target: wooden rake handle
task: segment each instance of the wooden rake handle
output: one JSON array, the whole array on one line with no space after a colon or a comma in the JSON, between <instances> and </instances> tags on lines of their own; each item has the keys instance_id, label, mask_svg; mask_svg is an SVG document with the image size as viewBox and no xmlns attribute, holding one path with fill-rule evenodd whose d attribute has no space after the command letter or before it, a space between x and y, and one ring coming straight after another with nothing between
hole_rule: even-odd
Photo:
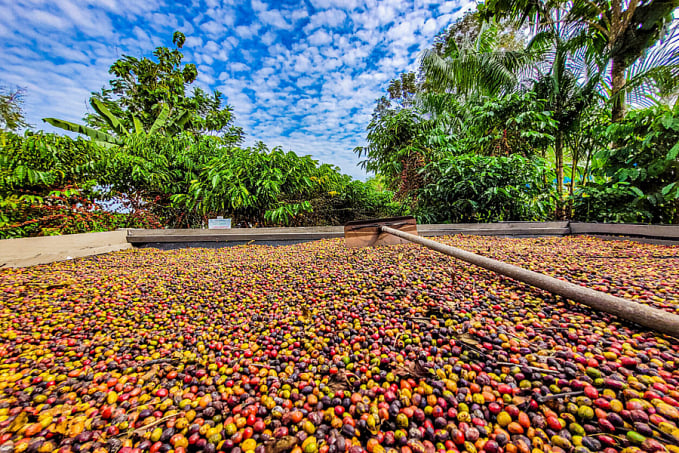
<instances>
[{"instance_id":1,"label":"wooden rake handle","mask_svg":"<svg viewBox=\"0 0 679 453\"><path fill-rule=\"evenodd\" d=\"M597 310L612 314L620 318L679 339L679 316L665 311L578 285L500 261L485 257L457 248L439 243L425 238L385 226L379 226L379 230L424 246L428 248L539 288L591 307Z\"/></svg>"}]
</instances>

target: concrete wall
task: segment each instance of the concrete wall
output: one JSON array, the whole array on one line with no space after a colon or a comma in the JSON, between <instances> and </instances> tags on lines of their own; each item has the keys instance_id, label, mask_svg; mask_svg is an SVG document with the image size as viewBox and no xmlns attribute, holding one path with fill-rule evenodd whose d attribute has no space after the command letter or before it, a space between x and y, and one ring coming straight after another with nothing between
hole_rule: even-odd
<instances>
[{"instance_id":1,"label":"concrete wall","mask_svg":"<svg viewBox=\"0 0 679 453\"><path fill-rule=\"evenodd\" d=\"M259 228L253 229L148 229L129 230L128 241L136 246L142 246L146 244L153 244L170 243L191 245L189 244L214 242L221 243L241 241L302 241L344 237L344 226L324 226L322 227ZM554 222L505 222L490 224L445 224L417 225L418 233L423 236L437 236L458 234L514 236L525 235L566 235L570 232L567 221L558 221Z\"/></svg>"},{"instance_id":2,"label":"concrete wall","mask_svg":"<svg viewBox=\"0 0 679 453\"><path fill-rule=\"evenodd\" d=\"M583 223L575 222L570 222L569 226L571 234L598 234L617 235L648 238L658 238L672 240L679 240L679 225L652 225L630 224Z\"/></svg>"},{"instance_id":3,"label":"concrete wall","mask_svg":"<svg viewBox=\"0 0 679 453\"><path fill-rule=\"evenodd\" d=\"M214 245L255 241L263 243L274 241L302 241L344 237L343 227L306 227L302 228L279 228L212 230L120 230L111 232L91 233L45 237L0 240L0 267L23 267L112 252L129 248L162 245L166 248ZM599 235L620 239L621 235L633 240L660 241L674 245L679 243L679 226L579 223L559 222L503 222L491 224L466 224L418 225L419 234L423 236L434 236L460 234L510 236L539 236L580 234Z\"/></svg>"},{"instance_id":4,"label":"concrete wall","mask_svg":"<svg viewBox=\"0 0 679 453\"><path fill-rule=\"evenodd\" d=\"M127 242L127 230L120 229L116 231L27 238L0 240L0 267L24 267L81 257L89 256L127 249L133 246Z\"/></svg>"}]
</instances>

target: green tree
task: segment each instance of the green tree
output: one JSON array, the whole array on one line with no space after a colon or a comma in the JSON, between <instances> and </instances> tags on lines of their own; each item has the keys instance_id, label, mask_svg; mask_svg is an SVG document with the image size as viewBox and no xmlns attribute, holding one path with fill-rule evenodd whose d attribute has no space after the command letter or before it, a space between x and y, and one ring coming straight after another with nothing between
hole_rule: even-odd
<instances>
[{"instance_id":1,"label":"green tree","mask_svg":"<svg viewBox=\"0 0 679 453\"><path fill-rule=\"evenodd\" d=\"M618 0L575 0L571 15L571 20L584 22L594 36L603 40L603 52L610 60L611 95L613 102L611 113L612 121L617 123L623 119L626 111L626 74L631 66L644 55L645 51L657 43L667 33L667 26L672 20L672 13L679 5L679 0L632 0L625 2Z\"/></svg>"},{"instance_id":2,"label":"green tree","mask_svg":"<svg viewBox=\"0 0 679 453\"><path fill-rule=\"evenodd\" d=\"M119 59L111 66L109 72L115 77L99 93L92 93L93 97L101 101L112 114L119 119L126 130L135 130L135 118L140 122L143 129L148 130L159 116L164 106L169 107L169 117L182 118L182 129L198 135L213 134L221 136L227 143L236 144L241 142L243 137L242 129L233 124L234 117L232 107L224 104L223 94L218 91L208 93L197 87L187 94L187 89L197 79L198 73L195 64L182 64L183 55L180 51L185 41L184 33L174 32L173 39L174 49L159 46L153 53L154 59L144 57L138 58L126 55ZM86 116L85 120L89 126L106 131L115 132L108 121L98 111Z\"/></svg>"},{"instance_id":3,"label":"green tree","mask_svg":"<svg viewBox=\"0 0 679 453\"><path fill-rule=\"evenodd\" d=\"M197 211L172 204L171 197L176 194L187 193L193 181L199 179L212 159L228 161L231 155L231 148L225 145L218 137L208 136L195 137L187 133L171 136L156 134L136 134L122 139L121 145L112 149L106 162L105 172L101 175L102 182L109 191L109 195L133 211L149 212L161 220L164 225L176 228L201 227L205 221L205 216Z\"/></svg>"},{"instance_id":4,"label":"green tree","mask_svg":"<svg viewBox=\"0 0 679 453\"><path fill-rule=\"evenodd\" d=\"M421 60L421 65L425 78L425 88L434 91L453 92L466 99L481 96L496 96L513 91L520 87L522 76L527 76L531 64L535 60L534 55L522 50L507 50L500 47L500 28L494 21L483 24L473 39L451 39L443 49L432 48L425 51Z\"/></svg>"},{"instance_id":5,"label":"green tree","mask_svg":"<svg viewBox=\"0 0 679 453\"><path fill-rule=\"evenodd\" d=\"M373 113L373 119L388 115L393 115L399 110L405 108L410 108L415 104L416 96L421 91L421 84L414 72L406 72L400 74L398 78L392 79L389 83L387 90L387 95L383 96L377 100L377 104Z\"/></svg>"},{"instance_id":6,"label":"green tree","mask_svg":"<svg viewBox=\"0 0 679 453\"><path fill-rule=\"evenodd\" d=\"M494 24L485 24L476 36L474 41L464 40L459 43L453 41L449 43L445 54L441 55L434 48L425 51L421 61L427 87L435 91L450 91L462 96L495 96L501 93L514 90L518 84L517 72L519 68L528 62L526 55L521 52L497 50L498 27Z\"/></svg>"},{"instance_id":7,"label":"green tree","mask_svg":"<svg viewBox=\"0 0 679 453\"><path fill-rule=\"evenodd\" d=\"M528 159L516 154L509 156L481 156L473 154L464 154L459 156L449 155L427 165L427 182L419 193L416 214L419 221L429 223L470 222L491 222L515 220L543 220L548 217L552 208L549 188L544 182L544 161Z\"/></svg>"},{"instance_id":8,"label":"green tree","mask_svg":"<svg viewBox=\"0 0 679 453\"><path fill-rule=\"evenodd\" d=\"M610 124L601 133L604 139L596 150L591 169L592 181L580 189L575 201L575 217L584 221L667 223L679 224L679 103L672 108L658 105L645 109L632 109L622 122ZM609 147L610 142L617 144Z\"/></svg>"},{"instance_id":9,"label":"green tree","mask_svg":"<svg viewBox=\"0 0 679 453\"><path fill-rule=\"evenodd\" d=\"M0 130L9 131L13 131L30 126L25 120L25 115L23 109L23 104L25 91L20 88L13 90L2 88L0 91Z\"/></svg>"},{"instance_id":10,"label":"green tree","mask_svg":"<svg viewBox=\"0 0 679 453\"><path fill-rule=\"evenodd\" d=\"M543 13L550 14L551 20L542 22L528 45L529 50L536 51L542 55L541 64L545 69L539 75L532 88L538 98L546 100L545 108L550 111L557 126L555 130L554 155L557 185L557 217L563 217L564 185L564 174L566 142L569 137L579 126L582 115L586 113L588 107L594 100L597 93L596 89L601 81L601 61L595 59L598 55L586 51L591 42L590 37L584 33L581 27L563 20L570 13L565 9L555 7ZM578 156L571 156L577 161Z\"/></svg>"},{"instance_id":11,"label":"green tree","mask_svg":"<svg viewBox=\"0 0 679 453\"><path fill-rule=\"evenodd\" d=\"M299 156L293 152L284 152L278 146L270 150L260 141L255 148L230 148L227 153L210 159L185 192L179 192L172 197L175 206L184 207L204 215L229 215L234 217L234 223L245 222L252 225L277 224L288 224L299 216L313 209L309 200L322 192L329 192L342 177L335 167L325 164L320 165L309 156Z\"/></svg>"},{"instance_id":12,"label":"green tree","mask_svg":"<svg viewBox=\"0 0 679 453\"><path fill-rule=\"evenodd\" d=\"M677 49L679 45L679 22L675 22L667 35L663 38L662 43L646 50L641 57L632 64L626 71L625 90L626 101L638 107L651 107L656 104L671 106L675 103L679 92L679 53ZM612 89L607 82L606 88L609 93Z\"/></svg>"},{"instance_id":13,"label":"green tree","mask_svg":"<svg viewBox=\"0 0 679 453\"><path fill-rule=\"evenodd\" d=\"M589 51L598 52L608 63L608 75L610 79L611 115L613 123L623 120L626 110L627 76L630 67L643 56L646 51L657 43L668 31L667 25L672 21L672 13L679 5L679 0L576 0L572 2L561 0L487 0L482 9L484 18L497 18L508 17L520 24L527 22L539 28L554 22L554 10L568 9L568 13L557 20L579 27L589 35L592 45Z\"/></svg>"},{"instance_id":14,"label":"green tree","mask_svg":"<svg viewBox=\"0 0 679 453\"><path fill-rule=\"evenodd\" d=\"M360 164L366 170L383 176L386 185L389 190L397 191L398 196L403 197L419 187L421 182L419 171L430 158L431 149L427 144L427 130L431 127L432 122L423 117L415 108L403 108L374 115L368 127L367 145L363 147L358 147L353 150L359 158L364 157Z\"/></svg>"},{"instance_id":15,"label":"green tree","mask_svg":"<svg viewBox=\"0 0 679 453\"><path fill-rule=\"evenodd\" d=\"M441 55L445 55L451 43L458 46L464 41L473 41L483 28L484 20L479 8L466 12L464 16L451 25L448 29L437 37L434 42L434 48L438 50ZM514 51L522 50L525 46L525 39L527 30L518 28L510 21L495 21L499 28L497 40L497 48L501 50Z\"/></svg>"},{"instance_id":16,"label":"green tree","mask_svg":"<svg viewBox=\"0 0 679 453\"><path fill-rule=\"evenodd\" d=\"M545 158L547 149L554 144L558 124L555 120L546 100L537 96L533 90L526 90L494 98L487 98L455 108L455 113L461 121L456 136L455 154L471 153L488 156L507 156L515 154L530 158L540 155Z\"/></svg>"},{"instance_id":17,"label":"green tree","mask_svg":"<svg viewBox=\"0 0 679 453\"><path fill-rule=\"evenodd\" d=\"M101 190L105 182L106 167L113 155L89 141L39 132L35 133L28 131L23 136L8 132L0 132L0 238L76 233L94 231L105 231L123 227L160 227L155 218L141 213L117 213L109 211L99 202L102 198Z\"/></svg>"},{"instance_id":18,"label":"green tree","mask_svg":"<svg viewBox=\"0 0 679 453\"><path fill-rule=\"evenodd\" d=\"M361 163L363 167L384 177L388 188L395 191L399 197L411 195L416 198L418 189L422 187L425 166L446 153L458 155L472 150L484 154L510 154L516 152L529 156L534 154L536 144L551 140L551 122L549 115L535 110L533 100L517 92L522 75L521 70L528 70L528 63L536 57L522 50L507 50L505 46L515 48L506 37L506 27L495 24L476 24L476 15L468 15L443 35L446 42L439 42L427 52L422 60L420 79L412 73L401 74L400 79L392 80L387 89L388 95L379 100L371 122L368 127L367 145L353 150L364 159ZM473 40L463 36L458 31L470 29L476 34ZM502 93L512 93L505 102L497 98ZM543 129L530 129L529 124Z\"/></svg>"}]
</instances>

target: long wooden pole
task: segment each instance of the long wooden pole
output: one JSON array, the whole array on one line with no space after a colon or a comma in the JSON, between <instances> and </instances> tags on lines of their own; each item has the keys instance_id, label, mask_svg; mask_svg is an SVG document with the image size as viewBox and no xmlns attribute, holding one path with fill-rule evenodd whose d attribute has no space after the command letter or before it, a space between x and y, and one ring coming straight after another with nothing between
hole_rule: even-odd
<instances>
[{"instance_id":1,"label":"long wooden pole","mask_svg":"<svg viewBox=\"0 0 679 453\"><path fill-rule=\"evenodd\" d=\"M380 225L380 231L394 235L464 261L567 298L648 328L657 331L679 338L679 315L672 314L662 310L571 283L500 261L485 257L392 228Z\"/></svg>"}]
</instances>

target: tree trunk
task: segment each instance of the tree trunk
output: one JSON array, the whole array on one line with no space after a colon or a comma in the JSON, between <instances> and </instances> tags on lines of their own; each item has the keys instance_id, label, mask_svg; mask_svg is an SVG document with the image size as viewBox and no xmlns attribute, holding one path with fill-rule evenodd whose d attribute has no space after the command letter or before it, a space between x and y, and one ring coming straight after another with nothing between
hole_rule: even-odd
<instances>
[{"instance_id":1,"label":"tree trunk","mask_svg":"<svg viewBox=\"0 0 679 453\"><path fill-rule=\"evenodd\" d=\"M581 186L584 187L586 186L588 177L587 174L589 170L590 165L592 156L592 151L594 147L591 143L588 151L584 169L583 169Z\"/></svg>"},{"instance_id":2,"label":"tree trunk","mask_svg":"<svg viewBox=\"0 0 679 453\"><path fill-rule=\"evenodd\" d=\"M569 186L569 192L568 202L567 217L569 220L572 219L573 213L573 208L574 192L576 179L578 158L579 158L578 146L577 141L572 150L571 180Z\"/></svg>"},{"instance_id":3,"label":"tree trunk","mask_svg":"<svg viewBox=\"0 0 679 453\"><path fill-rule=\"evenodd\" d=\"M571 179L569 189L569 196L572 200L574 193L575 183L577 170L577 166L579 155L579 145L576 139L576 143L572 145L572 158L571 175Z\"/></svg>"},{"instance_id":4,"label":"tree trunk","mask_svg":"<svg viewBox=\"0 0 679 453\"><path fill-rule=\"evenodd\" d=\"M626 112L625 91L625 72L626 68L621 60L614 59L612 63L611 76L611 84L613 100L613 104L611 114L613 124L615 123L621 122L624 118Z\"/></svg>"},{"instance_id":5,"label":"tree trunk","mask_svg":"<svg viewBox=\"0 0 679 453\"><path fill-rule=\"evenodd\" d=\"M558 131L556 136L555 147L556 174L557 182L557 199L556 216L560 219L563 215L562 209L563 205L563 178L564 174L563 159L563 135L561 131Z\"/></svg>"}]
</instances>

